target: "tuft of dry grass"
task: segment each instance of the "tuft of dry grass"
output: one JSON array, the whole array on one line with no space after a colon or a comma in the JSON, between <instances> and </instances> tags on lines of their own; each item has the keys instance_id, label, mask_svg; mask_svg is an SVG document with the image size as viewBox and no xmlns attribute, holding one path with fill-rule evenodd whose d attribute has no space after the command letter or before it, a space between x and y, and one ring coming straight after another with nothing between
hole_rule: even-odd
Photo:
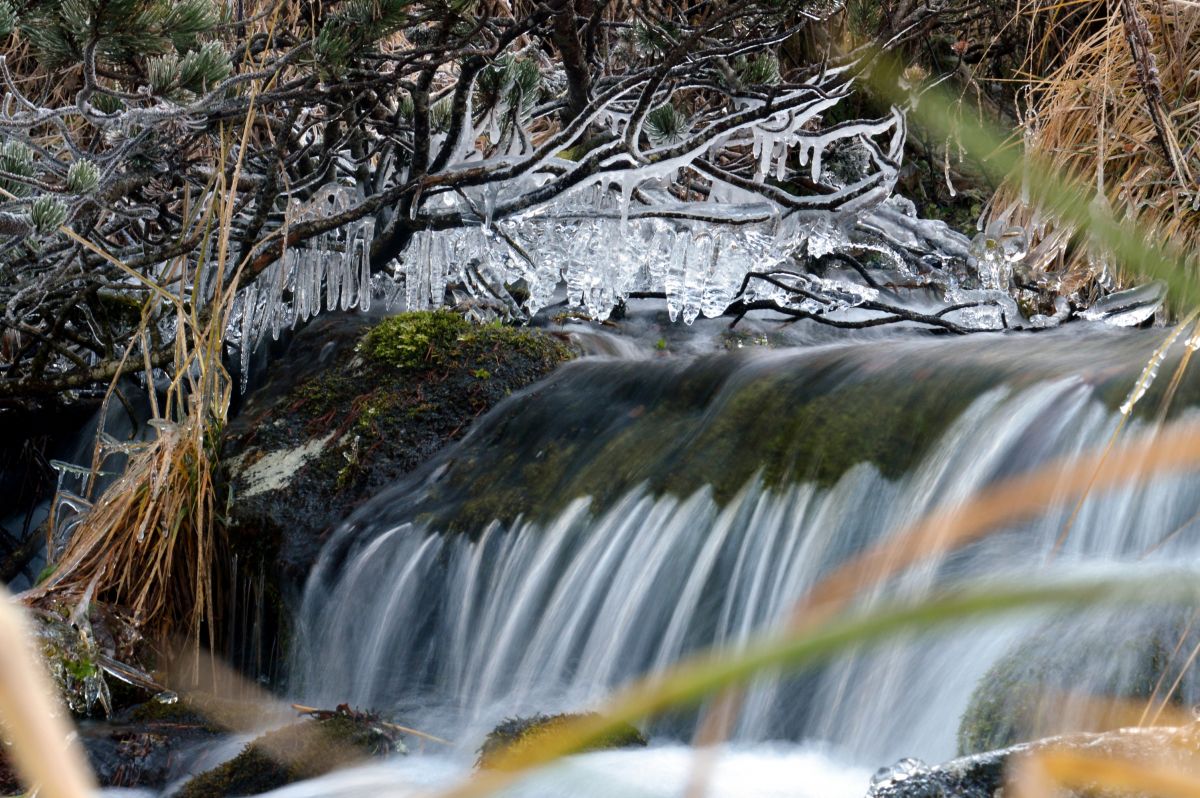
<instances>
[{"instance_id":1,"label":"tuft of dry grass","mask_svg":"<svg viewBox=\"0 0 1200 798\"><path fill-rule=\"evenodd\" d=\"M1054 170L1095 188L1095 202L1110 209L1117 218L1137 223L1147 239L1163 241L1192 254L1200 249L1200 201L1191 164L1200 140L1200 5L1172 0L1077 0L1068 4L1051 0L1024 0L1020 12L1032 20L1026 67L1028 73L1021 129L1026 147ZM1120 284L1138 265L1118 262L1072 226L1029 204L1021 179L1009 179L995 195L985 215L988 223L998 227L1019 226L1031 231L1033 244L1027 263L1029 278L1063 295L1089 300L1099 288ZM1070 14L1070 25L1059 18Z\"/></svg>"},{"instance_id":2,"label":"tuft of dry grass","mask_svg":"<svg viewBox=\"0 0 1200 798\"><path fill-rule=\"evenodd\" d=\"M233 391L232 380L220 360L241 272L229 256L230 219L236 199L241 162L232 165L232 179L222 163L206 193L207 200L190 209L194 225L207 231L210 255L198 262L184 257L155 284L126 268L131 277L146 282L152 293L144 311L140 334L128 343L125 358L147 352L151 325L164 322L150 311L155 306L165 306L176 328L174 362L160 403L159 387L147 380L155 438L147 443L117 445L99 435L92 469L99 471L106 456L116 450L130 455L123 474L72 527L60 553L49 540L54 570L47 580L20 596L29 604L96 599L124 608L144 635L159 641L180 635L199 644L201 631L207 627L210 647L214 639L216 602L212 585L221 563L222 504L215 479L218 469L218 445ZM241 131L241 153L254 124L251 117ZM201 294L197 286L211 285L211 296ZM53 535L54 520L47 525Z\"/></svg>"}]
</instances>

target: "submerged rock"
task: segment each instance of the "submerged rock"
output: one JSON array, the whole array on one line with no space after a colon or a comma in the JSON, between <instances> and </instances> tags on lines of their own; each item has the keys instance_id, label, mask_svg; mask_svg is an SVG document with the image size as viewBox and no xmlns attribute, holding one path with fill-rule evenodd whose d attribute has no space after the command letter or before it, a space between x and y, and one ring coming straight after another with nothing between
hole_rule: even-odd
<instances>
[{"instance_id":1,"label":"submerged rock","mask_svg":"<svg viewBox=\"0 0 1200 798\"><path fill-rule=\"evenodd\" d=\"M260 794L295 782L317 777L371 758L404 752L404 748L394 731L375 716L340 708L322 719L306 720L265 734L250 743L238 756L188 781L176 794L177 798L219 798Z\"/></svg>"},{"instance_id":2,"label":"submerged rock","mask_svg":"<svg viewBox=\"0 0 1200 798\"><path fill-rule=\"evenodd\" d=\"M593 713L565 713L553 715L537 715L507 719L498 724L487 736L479 751L477 767L486 768L495 766L501 755L515 753L534 746L540 741L553 737L563 726L584 718L595 717ZM649 742L635 726L623 724L619 728L583 748L580 752L646 746Z\"/></svg>"}]
</instances>

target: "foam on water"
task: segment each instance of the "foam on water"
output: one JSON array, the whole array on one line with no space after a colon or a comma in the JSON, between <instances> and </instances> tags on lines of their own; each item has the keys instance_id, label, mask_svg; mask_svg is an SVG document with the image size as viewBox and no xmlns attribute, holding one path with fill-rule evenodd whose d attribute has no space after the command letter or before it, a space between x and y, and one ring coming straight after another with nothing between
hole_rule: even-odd
<instances>
[{"instance_id":1,"label":"foam on water","mask_svg":"<svg viewBox=\"0 0 1200 798\"><path fill-rule=\"evenodd\" d=\"M683 795L697 765L696 751L680 744L639 749L600 752L572 757L497 794L502 798L667 798ZM729 746L718 751L707 775L708 798L862 798L871 772L851 765L820 749L797 746ZM271 793L279 798L336 798L365 795L410 798L453 786L472 773L466 761L455 757L421 756L345 771Z\"/></svg>"}]
</instances>

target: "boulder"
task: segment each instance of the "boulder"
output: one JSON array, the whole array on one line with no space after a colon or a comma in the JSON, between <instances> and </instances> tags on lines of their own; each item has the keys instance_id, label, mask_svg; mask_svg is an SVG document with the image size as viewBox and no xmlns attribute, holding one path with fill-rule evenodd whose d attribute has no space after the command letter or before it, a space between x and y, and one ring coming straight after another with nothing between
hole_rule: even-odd
<instances>
[{"instance_id":1,"label":"boulder","mask_svg":"<svg viewBox=\"0 0 1200 798\"><path fill-rule=\"evenodd\" d=\"M574 354L563 338L541 330L495 325L474 326L450 310L408 312L373 324L353 316L321 318L297 334L288 351L272 364L268 382L253 394L228 428L222 445L232 491L232 538L235 549L269 555L294 581L303 581L327 531L350 514L352 508L420 465L449 442L462 436L475 418L512 393L541 378Z\"/></svg>"},{"instance_id":2,"label":"boulder","mask_svg":"<svg viewBox=\"0 0 1200 798\"><path fill-rule=\"evenodd\" d=\"M540 330L491 324L476 326L448 310L410 312L382 320L353 314L324 315L294 335L284 351L273 356L264 384L252 391L226 429L222 447L230 494L229 540L241 582L230 589L244 608L255 608L260 617L233 621L246 627L223 632L243 650L226 651L229 660L256 678L270 678L273 661L286 645L282 608L302 585L329 532L364 501L427 461L436 451L464 435L474 420L507 396L540 379L576 353L561 336Z\"/></svg>"},{"instance_id":3,"label":"boulder","mask_svg":"<svg viewBox=\"0 0 1200 798\"><path fill-rule=\"evenodd\" d=\"M256 739L234 758L189 780L175 795L179 798L219 798L260 794L300 781L317 777L371 758L406 752L395 728L381 722L377 716L340 707L336 712L325 713L322 718L305 720L265 734Z\"/></svg>"},{"instance_id":4,"label":"boulder","mask_svg":"<svg viewBox=\"0 0 1200 798\"><path fill-rule=\"evenodd\" d=\"M1186 663L1200 643L1200 630L1189 620L1190 611L1160 611L1152 615L1127 610L1051 621L1003 657L981 679L963 715L958 732L959 755L967 755L1002 748L1051 735L1102 730L1113 726L1112 713L1133 705L1142 706L1152 699L1171 705L1194 705L1200 702L1200 674Z\"/></svg>"},{"instance_id":5,"label":"boulder","mask_svg":"<svg viewBox=\"0 0 1200 798\"><path fill-rule=\"evenodd\" d=\"M1101 733L1066 735L1053 737L959 758L940 765L930 766L913 759L902 760L893 767L881 769L872 779L866 798L1003 798L1009 769L1018 758L1050 751L1074 753L1101 761L1124 761L1175 768L1193 768L1200 740L1197 726L1122 729ZM1056 798L1094 798L1098 795L1127 795L1102 789L1100 782L1079 787L1077 791L1064 789L1055 793Z\"/></svg>"}]
</instances>

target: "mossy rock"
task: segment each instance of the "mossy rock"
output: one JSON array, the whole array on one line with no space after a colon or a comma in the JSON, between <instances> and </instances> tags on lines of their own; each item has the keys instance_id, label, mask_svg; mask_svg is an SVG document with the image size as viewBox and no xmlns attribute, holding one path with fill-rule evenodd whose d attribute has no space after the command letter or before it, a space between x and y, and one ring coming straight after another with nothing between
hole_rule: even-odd
<instances>
[{"instance_id":1,"label":"mossy rock","mask_svg":"<svg viewBox=\"0 0 1200 798\"><path fill-rule=\"evenodd\" d=\"M46 610L32 614L34 639L47 670L66 706L77 717L86 717L97 713L108 714L112 704L109 688L98 660L101 653L90 628L78 629L66 619L67 609Z\"/></svg>"},{"instance_id":2,"label":"mossy rock","mask_svg":"<svg viewBox=\"0 0 1200 798\"><path fill-rule=\"evenodd\" d=\"M237 559L242 594L251 589L270 616L256 625L265 630L264 639L238 643L249 651L281 652L287 648L286 605L298 593L329 532L363 502L423 464L447 444L464 436L475 420L510 395L537 381L576 354L562 336L536 329L498 325L474 325L448 310L411 312L382 320L327 313L296 334L287 350L274 358L265 383L248 397L240 413L229 423L222 445L232 493L229 539ZM253 677L270 677L271 662L242 665Z\"/></svg>"},{"instance_id":3,"label":"mossy rock","mask_svg":"<svg viewBox=\"0 0 1200 798\"><path fill-rule=\"evenodd\" d=\"M453 356L460 341L471 329L471 324L461 316L448 310L441 309L432 311L418 311L402 314L384 321L369 330L359 345L359 351L376 362L403 369L418 369L440 365Z\"/></svg>"},{"instance_id":4,"label":"mossy rock","mask_svg":"<svg viewBox=\"0 0 1200 798\"><path fill-rule=\"evenodd\" d=\"M980 681L962 717L958 731L958 754L967 755L994 750L1056 734L1097 731L1110 726L1124 716L1112 714L1153 701L1179 707L1200 704L1200 676L1193 667L1179 674L1191 652L1200 646L1200 634L1184 612L1159 612L1156 618L1139 613L1051 622L999 660Z\"/></svg>"},{"instance_id":5,"label":"mossy rock","mask_svg":"<svg viewBox=\"0 0 1200 798\"><path fill-rule=\"evenodd\" d=\"M683 497L708 488L718 503L726 503L756 477L773 490L806 480L831 487L858 464L871 463L891 480L906 475L970 403L997 383L994 370L968 367L934 370L918 379L905 372L860 372L834 352L806 357L803 368L782 368L776 359L742 351L696 359L628 363L580 362L545 382L537 400L507 407L494 414L446 463L436 482L424 485L400 511L447 531L475 534L495 519L506 523L517 517L546 522L579 496L591 496L593 512L602 512L630 490L642 485L650 494Z\"/></svg>"},{"instance_id":6,"label":"mossy rock","mask_svg":"<svg viewBox=\"0 0 1200 798\"><path fill-rule=\"evenodd\" d=\"M372 716L339 712L325 719L304 721L263 735L251 743L235 758L188 781L176 795L180 798L219 798L260 794L300 781L317 777L361 762L368 758L385 756L402 750L391 733L376 723Z\"/></svg>"},{"instance_id":7,"label":"mossy rock","mask_svg":"<svg viewBox=\"0 0 1200 798\"><path fill-rule=\"evenodd\" d=\"M516 755L522 751L534 748L541 742L550 739L565 726L583 719L599 717L594 713L563 713L552 715L541 714L506 719L497 725L487 736L478 753L477 767L486 768L495 766L503 756ZM582 752L647 746L648 742L644 735L635 727L629 724L622 725L577 751Z\"/></svg>"},{"instance_id":8,"label":"mossy rock","mask_svg":"<svg viewBox=\"0 0 1200 798\"><path fill-rule=\"evenodd\" d=\"M226 437L226 455L233 463L234 512L232 538L236 552L256 561L282 564L296 584L302 582L320 546L322 533L346 518L354 507L422 464L447 443L464 435L474 419L509 395L538 380L575 354L563 338L540 330L499 325L473 325L448 310L404 313L360 330L352 349L345 346L345 334L324 369L302 371L300 380L287 383L291 356L306 362L323 350L321 331L298 334L293 350L275 365L284 373L259 402L252 396L241 416L232 422Z\"/></svg>"}]
</instances>

